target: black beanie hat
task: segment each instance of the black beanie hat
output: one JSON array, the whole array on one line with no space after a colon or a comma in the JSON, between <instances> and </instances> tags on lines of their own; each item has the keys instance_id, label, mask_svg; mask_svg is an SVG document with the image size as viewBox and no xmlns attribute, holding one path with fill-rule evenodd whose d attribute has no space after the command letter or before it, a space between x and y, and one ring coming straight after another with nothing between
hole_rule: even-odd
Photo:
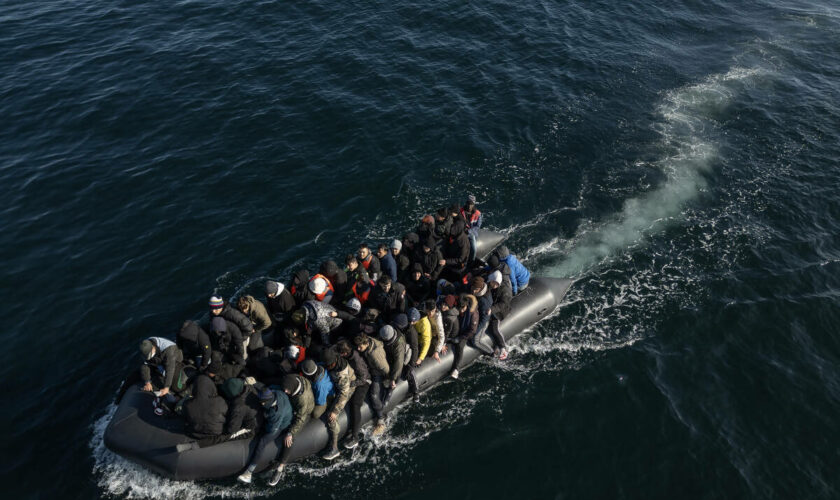
<instances>
[{"instance_id":1,"label":"black beanie hat","mask_svg":"<svg viewBox=\"0 0 840 500\"><path fill-rule=\"evenodd\" d=\"M309 376L315 375L317 371L317 366L315 362L311 359L305 359L301 365L301 369L304 375Z\"/></svg>"},{"instance_id":2,"label":"black beanie hat","mask_svg":"<svg viewBox=\"0 0 840 500\"><path fill-rule=\"evenodd\" d=\"M301 389L302 383L296 375L292 374L288 374L283 378L281 386L286 393L290 395L295 395Z\"/></svg>"}]
</instances>

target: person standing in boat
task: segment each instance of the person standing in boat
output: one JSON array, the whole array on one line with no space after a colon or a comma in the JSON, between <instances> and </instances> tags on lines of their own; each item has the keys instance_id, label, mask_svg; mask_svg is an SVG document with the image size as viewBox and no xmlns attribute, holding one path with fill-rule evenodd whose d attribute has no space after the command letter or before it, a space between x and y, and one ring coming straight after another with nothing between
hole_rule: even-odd
<instances>
[{"instance_id":1,"label":"person standing in boat","mask_svg":"<svg viewBox=\"0 0 840 500\"><path fill-rule=\"evenodd\" d=\"M390 251L391 255L395 261L397 268L397 281L401 282L405 281L412 265L411 257L407 254L402 252L403 243L398 239L394 239L390 245Z\"/></svg>"},{"instance_id":2,"label":"person standing in boat","mask_svg":"<svg viewBox=\"0 0 840 500\"><path fill-rule=\"evenodd\" d=\"M367 306L378 309L384 321L388 321L397 314L404 312L405 308L405 288L402 284L393 282L389 276L383 275L379 279L375 287L371 292Z\"/></svg>"},{"instance_id":3,"label":"person standing in boat","mask_svg":"<svg viewBox=\"0 0 840 500\"><path fill-rule=\"evenodd\" d=\"M438 262L443 266L441 273L441 277L454 282L460 282L461 278L465 272L470 256L470 240L468 235L464 231L464 224L462 220L456 220L451 227L448 242L444 247L443 259Z\"/></svg>"},{"instance_id":4,"label":"person standing in boat","mask_svg":"<svg viewBox=\"0 0 840 500\"><path fill-rule=\"evenodd\" d=\"M489 324L489 331L496 344L500 346L499 360L505 360L508 356L508 352L506 348L504 337L501 333L499 327L500 323L510 312L513 295L510 285L504 282L501 271L493 271L488 278L488 285L492 297L493 303L490 310L491 314L491 318Z\"/></svg>"},{"instance_id":5,"label":"person standing in boat","mask_svg":"<svg viewBox=\"0 0 840 500\"><path fill-rule=\"evenodd\" d=\"M387 244L380 244L377 249L377 257L380 263L380 267L383 274L389 276L392 282L397 282L397 263L390 251Z\"/></svg>"},{"instance_id":6,"label":"person standing in boat","mask_svg":"<svg viewBox=\"0 0 840 500\"><path fill-rule=\"evenodd\" d=\"M291 423L293 415L292 405L286 392L265 388L259 394L259 401L262 408L264 418L263 431L247 468L237 479L242 483L250 484L252 480L252 475L257 466L257 462L261 457L266 446L276 440Z\"/></svg>"}]
</instances>

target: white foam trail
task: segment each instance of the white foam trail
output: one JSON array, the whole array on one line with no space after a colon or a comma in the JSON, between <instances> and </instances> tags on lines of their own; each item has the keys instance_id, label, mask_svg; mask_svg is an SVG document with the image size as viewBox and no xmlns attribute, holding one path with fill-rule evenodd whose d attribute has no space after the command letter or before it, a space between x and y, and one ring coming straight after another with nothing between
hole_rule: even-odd
<instances>
[{"instance_id":1,"label":"white foam trail","mask_svg":"<svg viewBox=\"0 0 840 500\"><path fill-rule=\"evenodd\" d=\"M708 137L709 133L715 126L714 115L727 107L736 93L736 83L745 81L758 74L760 70L735 67L725 74L713 75L703 82L668 92L658 110L664 120L656 127L662 138L663 149L670 152L655 165L667 176L666 181L656 190L626 201L622 210L613 220L593 230L583 229L573 241L571 251L561 263L542 272L553 276L576 276L620 251L640 243L644 237L662 229L679 218L684 205L698 196L706 186L704 175L718 158L718 150Z\"/></svg>"}]
</instances>

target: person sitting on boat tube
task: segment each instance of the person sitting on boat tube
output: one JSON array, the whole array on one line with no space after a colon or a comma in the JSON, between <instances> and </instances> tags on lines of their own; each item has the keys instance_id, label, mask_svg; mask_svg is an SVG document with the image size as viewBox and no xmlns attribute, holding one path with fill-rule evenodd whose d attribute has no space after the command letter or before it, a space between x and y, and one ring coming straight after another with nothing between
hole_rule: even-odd
<instances>
[{"instance_id":1,"label":"person sitting on boat tube","mask_svg":"<svg viewBox=\"0 0 840 500\"><path fill-rule=\"evenodd\" d=\"M518 261L515 255L511 253L507 246L502 245L496 252L500 262L507 264L510 269L510 279L512 287L512 291L514 295L527 288L530 277L530 273L526 267Z\"/></svg>"},{"instance_id":2,"label":"person sitting on boat tube","mask_svg":"<svg viewBox=\"0 0 840 500\"><path fill-rule=\"evenodd\" d=\"M314 400L311 385L307 379L299 375L290 374L284 377L282 385L283 390L290 400L293 412L292 422L288 429L283 440L283 449L280 455L278 465L268 484L274 486L278 483L282 475L283 470L291 455L290 450L293 445L295 436L303 429L311 417L314 406Z\"/></svg>"},{"instance_id":3,"label":"person sitting on boat tube","mask_svg":"<svg viewBox=\"0 0 840 500\"><path fill-rule=\"evenodd\" d=\"M371 383L369 391L370 401L374 419L373 435L381 434L385 429L385 421L386 413L384 407L384 398L386 389L390 389L390 380L386 380L390 371L390 367L382 342L363 333L354 338L354 344L367 365L371 376Z\"/></svg>"},{"instance_id":4,"label":"person sitting on boat tube","mask_svg":"<svg viewBox=\"0 0 840 500\"><path fill-rule=\"evenodd\" d=\"M355 380L355 373L346 360L338 355L334 349L327 349L322 353L323 366L332 382L333 390L333 398L329 401L325 414L326 425L328 430L328 444L322 455L322 459L333 460L339 456L338 443L338 437L340 430L338 418L343 411L353 392L353 384Z\"/></svg>"},{"instance_id":5,"label":"person sitting on boat tube","mask_svg":"<svg viewBox=\"0 0 840 500\"><path fill-rule=\"evenodd\" d=\"M264 448L270 443L274 442L289 426L293 417L293 412L290 400L285 391L266 388L259 392L259 401L263 411L264 421L261 435L247 468L237 479L241 482L248 484L252 482L252 475L257 466L257 462L263 453Z\"/></svg>"},{"instance_id":6,"label":"person sitting on boat tube","mask_svg":"<svg viewBox=\"0 0 840 500\"><path fill-rule=\"evenodd\" d=\"M481 213L476 207L476 199L474 195L469 195L466 203L460 210L460 214L465 221L470 243L469 263L473 261L475 257L478 233L478 229L480 228L483 221L483 217Z\"/></svg>"}]
</instances>

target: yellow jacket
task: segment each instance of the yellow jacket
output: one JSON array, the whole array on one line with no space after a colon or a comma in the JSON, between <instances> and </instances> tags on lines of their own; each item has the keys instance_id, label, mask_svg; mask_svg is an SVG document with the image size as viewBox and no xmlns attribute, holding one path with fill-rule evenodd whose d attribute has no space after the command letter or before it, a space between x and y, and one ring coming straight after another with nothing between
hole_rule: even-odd
<instances>
[{"instance_id":1,"label":"yellow jacket","mask_svg":"<svg viewBox=\"0 0 840 500\"><path fill-rule=\"evenodd\" d=\"M431 342L431 325L427 317L423 317L413 325L418 334L418 348L419 350L418 361L422 362L425 358L429 350Z\"/></svg>"}]
</instances>

